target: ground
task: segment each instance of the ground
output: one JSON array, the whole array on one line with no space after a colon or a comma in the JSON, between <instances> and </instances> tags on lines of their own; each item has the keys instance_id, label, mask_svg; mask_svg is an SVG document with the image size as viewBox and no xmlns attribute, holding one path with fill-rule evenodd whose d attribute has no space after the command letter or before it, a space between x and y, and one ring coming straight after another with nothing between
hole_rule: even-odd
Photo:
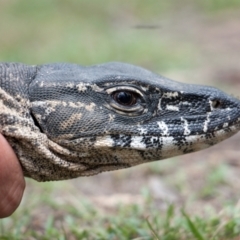
<instances>
[{"instance_id":1,"label":"ground","mask_svg":"<svg viewBox=\"0 0 240 240\"><path fill-rule=\"evenodd\" d=\"M38 183L29 179L22 204L13 216L0 222L0 238L7 239L131 239L139 237L138 239L231 239L240 237L240 164L239 133L233 137L207 150L183 156L143 165L129 169L106 173L91 177L51 183ZM161 5L152 2L148 4L136 1L121 4L113 1L97 9L95 5L82 0L77 3L70 1L68 5L63 1L49 3L45 0L35 6L26 2L3 1L0 5L1 17L0 29L4 34L0 41L0 61L19 61L31 64L50 62L74 62L82 64L91 64L115 60L127 62L143 66L174 80L215 86L235 96L239 96L240 78L240 1L228 1L229 5L224 5L224 1L196 1L195 5L186 0L183 5L176 3Z\"/></svg>"}]
</instances>

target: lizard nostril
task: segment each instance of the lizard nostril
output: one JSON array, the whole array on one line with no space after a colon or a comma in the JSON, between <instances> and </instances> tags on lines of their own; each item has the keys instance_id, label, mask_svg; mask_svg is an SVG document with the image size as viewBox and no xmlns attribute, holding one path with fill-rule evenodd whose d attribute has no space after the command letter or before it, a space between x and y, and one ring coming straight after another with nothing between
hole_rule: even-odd
<instances>
[{"instance_id":1,"label":"lizard nostril","mask_svg":"<svg viewBox=\"0 0 240 240\"><path fill-rule=\"evenodd\" d=\"M217 108L221 107L222 104L220 100L212 100L211 102L212 108L216 109Z\"/></svg>"}]
</instances>

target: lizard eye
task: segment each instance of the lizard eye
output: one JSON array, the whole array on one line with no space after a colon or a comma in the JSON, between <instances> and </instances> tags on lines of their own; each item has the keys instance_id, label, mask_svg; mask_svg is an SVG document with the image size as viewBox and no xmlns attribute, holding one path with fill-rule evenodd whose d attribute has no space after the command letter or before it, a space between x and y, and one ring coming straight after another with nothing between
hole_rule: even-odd
<instances>
[{"instance_id":1,"label":"lizard eye","mask_svg":"<svg viewBox=\"0 0 240 240\"><path fill-rule=\"evenodd\" d=\"M146 98L144 93L140 90L131 86L126 86L122 85L124 86L116 86L108 88L105 90L111 98L108 98L108 104L106 104L106 107L117 112L118 113L123 115L134 116L139 115L146 111L147 111L146 104Z\"/></svg>"},{"instance_id":2,"label":"lizard eye","mask_svg":"<svg viewBox=\"0 0 240 240\"><path fill-rule=\"evenodd\" d=\"M119 104L125 106L132 106L136 104L138 96L134 93L129 91L115 91L117 92L113 92L112 95L113 99Z\"/></svg>"}]
</instances>

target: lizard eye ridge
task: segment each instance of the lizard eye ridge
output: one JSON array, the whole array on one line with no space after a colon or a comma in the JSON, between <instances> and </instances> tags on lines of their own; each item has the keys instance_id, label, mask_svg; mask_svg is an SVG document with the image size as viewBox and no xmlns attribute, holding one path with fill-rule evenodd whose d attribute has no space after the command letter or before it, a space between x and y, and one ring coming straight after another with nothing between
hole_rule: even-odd
<instances>
[{"instance_id":1,"label":"lizard eye ridge","mask_svg":"<svg viewBox=\"0 0 240 240\"><path fill-rule=\"evenodd\" d=\"M119 104L125 106L132 106L136 104L137 103L137 99L138 97L136 93L130 91L126 91L120 90L121 91L116 91L112 93L112 96L115 101Z\"/></svg>"}]
</instances>

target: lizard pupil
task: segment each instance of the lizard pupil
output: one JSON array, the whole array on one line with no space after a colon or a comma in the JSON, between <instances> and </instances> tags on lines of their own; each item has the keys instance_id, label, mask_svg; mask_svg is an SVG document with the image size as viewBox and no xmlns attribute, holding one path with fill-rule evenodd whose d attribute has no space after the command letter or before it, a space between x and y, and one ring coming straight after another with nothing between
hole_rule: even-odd
<instances>
[{"instance_id":1,"label":"lizard pupil","mask_svg":"<svg viewBox=\"0 0 240 240\"><path fill-rule=\"evenodd\" d=\"M119 104L127 106L131 106L135 104L136 103L136 99L133 93L132 92L124 91L118 91L113 94L113 96L114 100Z\"/></svg>"}]
</instances>

